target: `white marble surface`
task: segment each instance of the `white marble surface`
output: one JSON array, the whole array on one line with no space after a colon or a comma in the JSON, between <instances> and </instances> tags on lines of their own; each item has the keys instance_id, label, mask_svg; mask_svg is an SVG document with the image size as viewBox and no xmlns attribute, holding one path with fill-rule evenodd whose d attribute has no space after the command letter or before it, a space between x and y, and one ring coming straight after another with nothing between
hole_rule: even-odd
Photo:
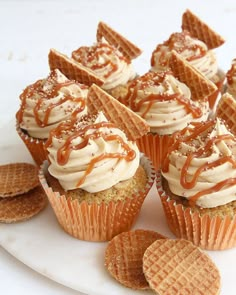
<instances>
[{"instance_id":1,"label":"white marble surface","mask_svg":"<svg viewBox=\"0 0 236 295\"><path fill-rule=\"evenodd\" d=\"M149 67L150 55L156 44L166 40L171 33L180 30L181 16L185 9L189 8L207 22L226 39L226 44L216 50L220 66L225 70L229 69L232 58L236 57L236 39L235 35L236 15L236 2L232 0L219 1L215 0L203 1L139 0L121 0L117 1L101 0L70 0L64 1L48 0L29 1L11 0L0 0L0 85L1 89L0 108L0 128L4 127L8 134L0 135L0 145L11 159L22 157L22 153L29 160L27 153L13 145L15 138L13 120L19 105L18 96L24 87L38 79L44 77L48 74L47 56L49 48L53 47L67 54L81 45L90 45L95 41L96 27L99 20L103 20L134 42L144 50L143 55L134 62L138 73L144 73ZM13 257L0 247L0 275L1 279L0 294L32 294L37 295L41 294L50 295L59 294L74 295L80 293L58 284L33 271ZM222 295L235 295L236 254L235 250L228 251L211 253L222 273L223 279ZM156 221L152 212L145 220L147 227L157 226L158 230L168 231L161 214ZM8 159L1 151L0 156L1 163ZM27 244L23 246L23 252L27 253ZM1 235L1 228L0 231L1 241L6 236ZM97 293L90 290L89 295ZM60 256L61 265L63 269L63 262ZM118 294L128 294L125 291ZM9 235L12 233L9 226ZM15 252L10 247L9 251ZM65 250L70 253L70 248ZM49 242L45 241L45 246ZM43 252L47 253L47 248Z\"/></svg>"}]
</instances>

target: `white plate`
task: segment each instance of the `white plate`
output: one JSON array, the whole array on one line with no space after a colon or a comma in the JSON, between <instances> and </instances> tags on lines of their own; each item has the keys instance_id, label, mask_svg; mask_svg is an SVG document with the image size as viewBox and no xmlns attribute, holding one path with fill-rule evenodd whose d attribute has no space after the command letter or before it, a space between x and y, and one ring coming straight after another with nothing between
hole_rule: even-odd
<instances>
[{"instance_id":1,"label":"white plate","mask_svg":"<svg viewBox=\"0 0 236 295\"><path fill-rule=\"evenodd\" d=\"M11 254L34 270L53 280L73 289L83 292L90 295L114 295L153 294L152 292L140 291L134 291L124 287L115 281L106 271L104 267L104 253L107 243L102 243L86 242L75 239L67 234L60 228L49 205L48 208L29 221L16 224L0 224L0 244ZM169 237L173 237L166 224L161 205L154 185L145 201L138 219L134 228L153 229ZM17 161L25 161L32 162L28 153L15 131L14 121L12 121L0 130L0 138L2 139L0 149L0 164ZM235 279L236 249L223 251L207 252L212 258L220 270L222 279L222 295L231 295L235 294Z\"/></svg>"}]
</instances>

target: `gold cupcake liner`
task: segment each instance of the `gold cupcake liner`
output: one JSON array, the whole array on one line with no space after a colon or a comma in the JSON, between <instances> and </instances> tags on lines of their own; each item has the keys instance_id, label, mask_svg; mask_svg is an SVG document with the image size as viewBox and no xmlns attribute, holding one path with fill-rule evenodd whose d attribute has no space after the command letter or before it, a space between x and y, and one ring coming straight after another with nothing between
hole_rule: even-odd
<instances>
[{"instance_id":1,"label":"gold cupcake liner","mask_svg":"<svg viewBox=\"0 0 236 295\"><path fill-rule=\"evenodd\" d=\"M164 159L171 141L172 141L173 136L171 135L160 135L152 133L149 133L136 140L136 143L140 151L144 153L146 156L150 158L152 162L155 169L157 170L161 168L161 164Z\"/></svg>"},{"instance_id":2,"label":"gold cupcake liner","mask_svg":"<svg viewBox=\"0 0 236 295\"><path fill-rule=\"evenodd\" d=\"M39 166L47 159L47 153L44 147L46 140L42 139L37 139L30 136L21 129L18 123L16 125L16 129L18 134L24 143L31 155L36 164Z\"/></svg>"},{"instance_id":3,"label":"gold cupcake liner","mask_svg":"<svg viewBox=\"0 0 236 295\"><path fill-rule=\"evenodd\" d=\"M47 195L59 223L66 232L77 239L91 241L107 241L112 239L116 235L122 232L127 231L131 228L139 213L144 200L153 184L155 177L155 171L150 160L143 156L141 159L141 164L147 173L148 179L145 189L128 197L124 200L120 201L106 203L104 202L100 204L93 203L89 204L85 201L80 202L75 199L68 199L65 195L61 195L57 192L54 192L52 188L48 186L44 174L45 165L42 165L40 170L39 177L41 183Z\"/></svg>"},{"instance_id":4,"label":"gold cupcake liner","mask_svg":"<svg viewBox=\"0 0 236 295\"><path fill-rule=\"evenodd\" d=\"M160 197L168 225L171 231L179 238L183 238L192 241L196 245L204 249L209 250L222 250L231 248L236 246L236 214L232 219L228 216L223 218L219 216L211 217L207 214L200 216L198 212L194 212L189 208L185 208L180 204L178 204L168 196L165 192L162 187L161 178L161 173L157 172L156 184L158 193Z\"/></svg>"}]
</instances>

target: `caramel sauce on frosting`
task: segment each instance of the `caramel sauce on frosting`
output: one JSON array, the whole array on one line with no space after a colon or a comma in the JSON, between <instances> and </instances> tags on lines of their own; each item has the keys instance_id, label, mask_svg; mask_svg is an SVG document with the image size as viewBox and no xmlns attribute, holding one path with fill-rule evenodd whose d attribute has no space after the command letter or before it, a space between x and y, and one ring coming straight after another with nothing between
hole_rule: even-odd
<instances>
[{"instance_id":1,"label":"caramel sauce on frosting","mask_svg":"<svg viewBox=\"0 0 236 295\"><path fill-rule=\"evenodd\" d=\"M127 94L124 101L132 110L145 119L150 126L151 132L155 132L159 134L171 134L186 127L189 122L197 120L206 120L208 113L208 102L205 101L199 102L191 100L191 93L189 88L174 77L171 71L164 71L160 72L149 72L137 78L130 83Z\"/></svg>"},{"instance_id":2,"label":"caramel sauce on frosting","mask_svg":"<svg viewBox=\"0 0 236 295\"><path fill-rule=\"evenodd\" d=\"M235 199L236 187L236 137L225 128L224 124L218 120L191 124L176 135L173 145L169 147L167 156L164 161L162 169L163 174L168 180L178 175L172 175L174 171L178 171L180 188L181 186L185 192L189 192L188 197L190 204L195 205L201 197L219 192L223 189L232 188L234 192L232 194L231 200ZM191 190L194 190L197 186L201 187L200 183L205 181L208 187L201 190L191 194ZM211 180L207 180L207 172L212 170L215 171L215 178L218 181L214 181L214 173L212 172ZM217 199L220 203L225 204L225 199L223 194L220 200ZM175 161L178 157L182 157L181 166ZM209 207L214 207L214 197L212 203ZM221 169L226 169L225 174ZM222 175L217 175L217 173L222 173ZM227 175L228 169L229 171L228 178ZM185 147L183 151L183 146ZM172 167L177 167L177 169Z\"/></svg>"},{"instance_id":3,"label":"caramel sauce on frosting","mask_svg":"<svg viewBox=\"0 0 236 295\"><path fill-rule=\"evenodd\" d=\"M153 52L151 58L151 71L160 71L165 70L169 68L169 59L171 55L172 50L175 50L177 52L194 67L198 70L205 76L212 81L216 81L216 75L218 71L218 65L217 61L216 56L213 50L208 50L207 45L203 42L195 38L191 37L188 31L184 31L176 33L171 34L168 40L158 45Z\"/></svg>"},{"instance_id":4,"label":"caramel sauce on frosting","mask_svg":"<svg viewBox=\"0 0 236 295\"><path fill-rule=\"evenodd\" d=\"M82 84L69 80L57 70L52 71L47 79L41 79L25 88L23 92L20 96L21 104L20 108L16 115L17 120L22 128L27 130L31 128L38 129L38 133L40 133L42 129L43 136L47 137L43 131L44 127L48 127L57 124L62 120L67 118L70 115L76 116L80 113L84 114L86 106L85 96L88 90L88 87ZM27 124L27 121L32 122ZM36 125L33 127L29 125Z\"/></svg>"},{"instance_id":5,"label":"caramel sauce on frosting","mask_svg":"<svg viewBox=\"0 0 236 295\"><path fill-rule=\"evenodd\" d=\"M116 48L109 44L105 42L99 42L92 46L83 46L72 52L72 58L86 67L93 71L98 76L106 81L102 87L107 90L114 88L119 85L123 85L134 78L136 74L134 71L130 60L123 56L123 54Z\"/></svg>"},{"instance_id":6,"label":"caramel sauce on frosting","mask_svg":"<svg viewBox=\"0 0 236 295\"><path fill-rule=\"evenodd\" d=\"M168 40L157 46L155 50L153 52L151 60L151 66L155 66L155 53L160 52L161 52L160 61L161 65L168 66L168 60L166 60L165 52L161 50L163 46L164 46L168 47L170 51L174 50L178 52L179 54L183 54L184 51L189 51L194 53L186 58L187 61L192 61L196 59L202 58L206 53L208 49L207 48L206 46L203 46L202 42L193 42L194 38L193 39L188 31L181 31L183 32L175 33L171 34L171 35Z\"/></svg>"},{"instance_id":7,"label":"caramel sauce on frosting","mask_svg":"<svg viewBox=\"0 0 236 295\"><path fill-rule=\"evenodd\" d=\"M50 136L46 143L46 147L49 152L49 159L51 163L49 170L53 176L62 181L62 186L66 189L82 188L91 192L95 190L101 190L113 185L113 184L130 177L130 172L124 169L120 172L120 167L128 168L131 167L130 171L134 174L139 164L138 158L139 153L135 144L128 141L124 133L120 130L112 123L107 121L103 114L99 112L99 115L94 117L89 116L85 117L79 122L75 119L63 122L56 128L50 132ZM92 182L98 182L95 188L91 186L89 177L92 177L95 172L97 179L93 178ZM111 168L107 171L103 171L103 163L111 162ZM68 172L70 175L69 184L66 183L65 176ZM106 177L104 184L100 181ZM108 179L113 175L115 179ZM76 167L71 168L76 162Z\"/></svg>"}]
</instances>

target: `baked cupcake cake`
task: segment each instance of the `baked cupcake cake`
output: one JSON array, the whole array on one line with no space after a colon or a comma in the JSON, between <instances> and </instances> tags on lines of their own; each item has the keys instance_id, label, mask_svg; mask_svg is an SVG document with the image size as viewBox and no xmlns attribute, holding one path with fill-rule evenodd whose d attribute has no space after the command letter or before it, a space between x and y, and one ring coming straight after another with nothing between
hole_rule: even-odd
<instances>
[{"instance_id":1,"label":"baked cupcake cake","mask_svg":"<svg viewBox=\"0 0 236 295\"><path fill-rule=\"evenodd\" d=\"M135 141L129 140L124 132L115 124L108 120L102 112L85 116L82 120L69 120L62 123L50 133L50 137L46 143L46 148L48 152L49 165L45 172L41 171L40 180L60 224L65 231L78 239L92 241L106 241L121 232L129 230L134 222L140 210L146 196L153 183L155 174L150 161L146 157L141 157ZM93 101L99 100L110 99L107 93L94 85L90 88L88 96Z\"/></svg>"},{"instance_id":2,"label":"baked cupcake cake","mask_svg":"<svg viewBox=\"0 0 236 295\"><path fill-rule=\"evenodd\" d=\"M86 100L88 91L88 87L75 81L68 79L57 69L51 71L47 78L39 80L25 88L23 92L20 96L21 105L19 110L16 115L17 123L17 131L30 152L35 162L39 165L46 159L46 155L44 149L45 142L49 136L50 131L58 125L62 121L72 117L79 118L87 113Z\"/></svg>"},{"instance_id":3,"label":"baked cupcake cake","mask_svg":"<svg viewBox=\"0 0 236 295\"><path fill-rule=\"evenodd\" d=\"M49 64L51 69L58 68L68 77L84 83L90 86L93 82L118 99L121 99L126 94L127 88L127 84L135 78L137 75L131 60L140 55L142 51L135 45L114 30L103 22L99 22L97 29L97 42L91 46L82 46L72 52L72 59L65 56L63 61L62 57L58 60L55 55L50 52L49 57ZM74 67L82 67L85 71L86 69L98 79L88 81L84 81L83 73L81 76L75 75L73 70L71 70L71 64Z\"/></svg>"},{"instance_id":4,"label":"baked cupcake cake","mask_svg":"<svg viewBox=\"0 0 236 295\"><path fill-rule=\"evenodd\" d=\"M209 100L210 108L213 108L218 94L222 87L225 75L219 68L216 55L213 50L224 43L224 39L210 28L208 25L203 22L195 15L191 11L187 10L183 15L182 20L182 31L171 34L168 40L158 45L152 54L151 61L151 71L162 71L169 68L169 60L171 55L171 51L174 50L178 53L205 76L214 83L217 85L218 90L208 98Z\"/></svg>"},{"instance_id":5,"label":"baked cupcake cake","mask_svg":"<svg viewBox=\"0 0 236 295\"><path fill-rule=\"evenodd\" d=\"M195 69L184 60L176 53L172 51L170 65L175 71L176 77L171 71L149 72L136 79L130 84L126 98L126 102L129 107L140 116L145 119L150 127L150 132L136 140L141 152L144 152L152 161L157 171L161 166L162 161L165 156L168 147L171 142L174 133L181 130L191 122L196 121L204 121L208 119L209 111L209 104L206 96L211 92L215 90L215 86L194 70ZM181 82L182 79L185 83ZM205 85L204 89L201 88Z\"/></svg>"},{"instance_id":6,"label":"baked cupcake cake","mask_svg":"<svg viewBox=\"0 0 236 295\"><path fill-rule=\"evenodd\" d=\"M226 127L224 121L217 119L205 122L200 122L192 123L181 131L176 137L173 145L169 148L167 156L163 163L162 170L157 177L157 188L164 210L167 222L172 232L178 237L190 240L195 244L205 249L214 250L226 249L236 246L236 137Z\"/></svg>"}]
</instances>

